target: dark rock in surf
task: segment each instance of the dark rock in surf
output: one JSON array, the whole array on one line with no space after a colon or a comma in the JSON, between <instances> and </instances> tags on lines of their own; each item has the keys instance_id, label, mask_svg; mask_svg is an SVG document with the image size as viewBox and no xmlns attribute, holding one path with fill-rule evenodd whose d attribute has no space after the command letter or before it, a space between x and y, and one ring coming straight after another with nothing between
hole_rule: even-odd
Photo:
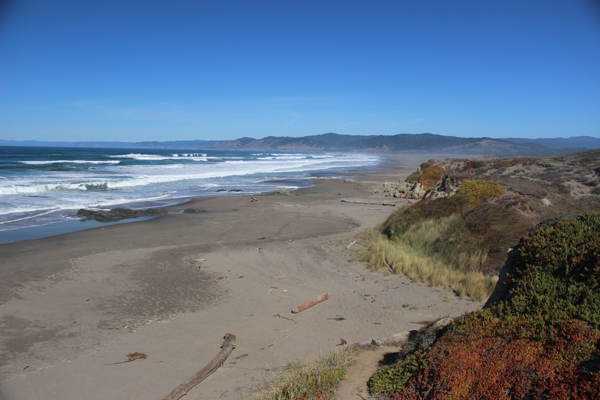
<instances>
[{"instance_id":1,"label":"dark rock in surf","mask_svg":"<svg viewBox=\"0 0 600 400\"><path fill-rule=\"evenodd\" d=\"M192 208L187 208L189 209L184 209L182 212L185 214L201 213L205 213L207 211L205 210L199 210Z\"/></svg>"},{"instance_id":2,"label":"dark rock in surf","mask_svg":"<svg viewBox=\"0 0 600 400\"><path fill-rule=\"evenodd\" d=\"M80 209L77 213L77 217L83 220L89 220L93 219L99 222L113 222L125 219L137 218L142 217L164 215L168 213L165 209L160 209L133 210L124 208L116 208L109 210L100 210L96 211L94 210Z\"/></svg>"}]
</instances>

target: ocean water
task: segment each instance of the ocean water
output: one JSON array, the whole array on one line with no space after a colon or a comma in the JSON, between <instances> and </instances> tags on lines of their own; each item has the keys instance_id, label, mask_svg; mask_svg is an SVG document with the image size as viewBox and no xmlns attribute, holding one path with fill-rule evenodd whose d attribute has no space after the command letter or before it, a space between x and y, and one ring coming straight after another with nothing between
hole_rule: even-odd
<instances>
[{"instance_id":1,"label":"ocean water","mask_svg":"<svg viewBox=\"0 0 600 400\"><path fill-rule=\"evenodd\" d=\"M380 159L375 155L355 154L328 154L199 150L59 148L49 147L16 147L0 146L0 243L34 238L94 227L93 223L79 224L75 216L78 209L105 209L124 207L136 209L162 207L181 203L194 197L224 195L249 195L273 191L283 187L291 191L310 184L307 179L313 176L352 170L377 165Z\"/></svg>"}]
</instances>

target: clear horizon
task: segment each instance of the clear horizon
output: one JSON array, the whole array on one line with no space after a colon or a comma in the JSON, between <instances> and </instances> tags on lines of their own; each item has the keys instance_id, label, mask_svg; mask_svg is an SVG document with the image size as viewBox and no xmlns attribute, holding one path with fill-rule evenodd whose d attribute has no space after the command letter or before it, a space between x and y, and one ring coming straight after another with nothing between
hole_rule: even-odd
<instances>
[{"instance_id":1,"label":"clear horizon","mask_svg":"<svg viewBox=\"0 0 600 400\"><path fill-rule=\"evenodd\" d=\"M0 139L51 141L111 141L230 140L244 137L307 136L333 132L346 135L390 135L427 132L446 136L506 138L510 137L549 138L581 136L600 137L600 7L593 0L412 2L406 1L288 1L244 1L158 3L135 1L67 1L15 0L0 4Z\"/></svg>"}]
</instances>

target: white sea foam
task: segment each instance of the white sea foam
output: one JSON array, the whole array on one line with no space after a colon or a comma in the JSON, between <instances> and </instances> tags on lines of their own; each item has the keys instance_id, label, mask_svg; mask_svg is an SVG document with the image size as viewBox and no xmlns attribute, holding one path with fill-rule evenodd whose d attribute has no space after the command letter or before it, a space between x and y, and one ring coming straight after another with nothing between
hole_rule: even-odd
<instances>
[{"instance_id":1,"label":"white sea foam","mask_svg":"<svg viewBox=\"0 0 600 400\"><path fill-rule=\"evenodd\" d=\"M243 176L257 174L295 171L302 172L319 168L321 163L334 161L333 166L341 166L348 161L328 158L308 158L302 156L282 154L276 160L230 160L219 163L197 166L186 164L134 166L119 167L121 172L110 168L106 171L115 173L114 179L92 179L86 174L71 175L67 173L52 176L27 182L12 183L4 180L0 185L0 195L29 194L63 191L82 191L115 189L144 186L160 183L217 178L223 178L231 176Z\"/></svg>"},{"instance_id":2,"label":"white sea foam","mask_svg":"<svg viewBox=\"0 0 600 400\"><path fill-rule=\"evenodd\" d=\"M144 161L151 161L174 160L182 160L203 161L207 161L207 155L199 153L195 154L180 154L175 153L170 156L165 156L149 154L131 153L130 154L118 155L112 155L109 157L115 158L119 158L132 159Z\"/></svg>"},{"instance_id":3,"label":"white sea foam","mask_svg":"<svg viewBox=\"0 0 600 400\"><path fill-rule=\"evenodd\" d=\"M99 190L108 189L113 183L102 181L97 182L77 183L66 183L44 184L16 185L4 186L0 187L0 195L29 194L63 191L72 191L76 190L78 191Z\"/></svg>"},{"instance_id":4,"label":"white sea foam","mask_svg":"<svg viewBox=\"0 0 600 400\"><path fill-rule=\"evenodd\" d=\"M31 165L31 169L4 172L0 179L0 230L6 230L45 225L74 217L76 210L81 208L102 209L124 206L135 208L157 207L180 202L191 197L216 195L215 189L241 189L243 194L252 194L274 190L280 186L268 182L274 180L302 179L306 172L345 167L354 167L376 164L376 156L353 154L309 154L280 152L274 153L263 152L249 153L213 151L203 152L184 151L176 152L162 152L154 151L124 154L95 153L102 157L110 157L110 160L90 160L86 155L71 161L59 156L60 160L53 160L43 157L27 159L21 156L16 161ZM83 164L95 164L90 168L80 171L48 171L43 165L60 163ZM292 183L283 186L293 190L299 186Z\"/></svg>"},{"instance_id":5,"label":"white sea foam","mask_svg":"<svg viewBox=\"0 0 600 400\"><path fill-rule=\"evenodd\" d=\"M123 197L115 197L101 201L95 201L91 202L87 199L72 200L51 208L40 206L31 205L27 207L16 207L9 210L0 210L0 215L5 216L24 214L29 214L22 217L14 217L0 221L0 224L4 224L24 220L30 219L53 213L64 211L75 211L84 208L95 210L99 210L112 208L116 205L144 202L150 202L172 198L172 193L166 193L161 195L153 196ZM186 198L190 196L182 196L173 199L182 198Z\"/></svg>"},{"instance_id":6,"label":"white sea foam","mask_svg":"<svg viewBox=\"0 0 600 400\"><path fill-rule=\"evenodd\" d=\"M6 214L13 214L32 213L26 216L9 220L4 221L0 221L0 225L10 223L17 222L39 217L45 215L46 215L57 211L61 209L57 207L52 209L47 210L29 209L25 209L15 210ZM1 212L0 211L0 215L6 215Z\"/></svg>"}]
</instances>

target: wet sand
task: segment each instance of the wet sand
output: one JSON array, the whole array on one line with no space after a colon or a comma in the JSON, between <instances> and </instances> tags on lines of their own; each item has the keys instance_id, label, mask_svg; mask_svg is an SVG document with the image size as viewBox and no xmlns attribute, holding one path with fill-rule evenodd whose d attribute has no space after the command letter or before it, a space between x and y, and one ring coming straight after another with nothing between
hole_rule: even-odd
<instances>
[{"instance_id":1,"label":"wet sand","mask_svg":"<svg viewBox=\"0 0 600 400\"><path fill-rule=\"evenodd\" d=\"M402 179L428 158L401 156L383 168L356 177L357 182L334 179L314 179L315 186L292 192L292 196L248 196L201 198L171 210L193 208L201 212L190 214L174 214L141 222L112 226L36 240L0 245L1 273L1 365L0 399L161 399L201 369L218 353L225 332L237 335L237 347L222 367L187 394L190 399L248 399L260 384L276 375L277 368L297 359L309 359L336 349L343 338L348 344L420 327L424 323L443 316L455 316L478 308L482 304L458 299L451 292L399 277L369 271L346 246L364 230L385 219L395 207L340 201L405 204L406 200L385 198L375 192L385 181ZM331 298L299 314L291 314L292 308L327 291ZM120 364L104 365L127 360L126 353L146 353L149 358Z\"/></svg>"}]
</instances>

